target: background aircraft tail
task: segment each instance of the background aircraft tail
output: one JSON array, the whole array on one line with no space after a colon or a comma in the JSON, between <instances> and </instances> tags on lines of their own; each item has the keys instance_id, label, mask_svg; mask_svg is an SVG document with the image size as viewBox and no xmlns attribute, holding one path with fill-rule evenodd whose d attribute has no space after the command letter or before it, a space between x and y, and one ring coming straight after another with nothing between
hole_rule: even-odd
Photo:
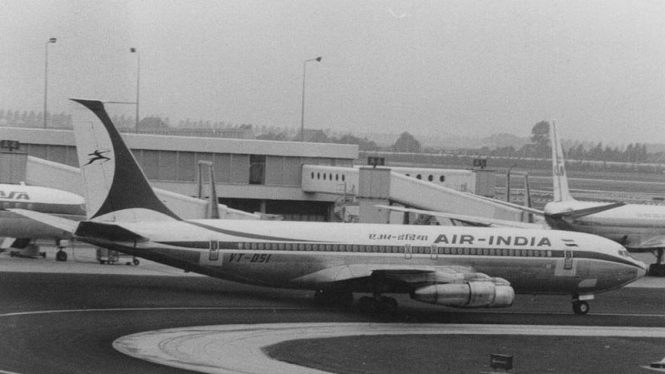
<instances>
[{"instance_id":1,"label":"background aircraft tail","mask_svg":"<svg viewBox=\"0 0 665 374\"><path fill-rule=\"evenodd\" d=\"M179 219L154 193L143 172L110 119L101 101L72 99L92 112L85 120L73 122L79 163L85 183L87 216L89 220L102 221L127 221L131 222Z\"/></svg>"},{"instance_id":2,"label":"background aircraft tail","mask_svg":"<svg viewBox=\"0 0 665 374\"><path fill-rule=\"evenodd\" d=\"M552 153L553 188L554 197L553 202L570 201L574 200L569 191L568 182L562 146L557 131L554 120L550 124L550 138Z\"/></svg>"}]
</instances>

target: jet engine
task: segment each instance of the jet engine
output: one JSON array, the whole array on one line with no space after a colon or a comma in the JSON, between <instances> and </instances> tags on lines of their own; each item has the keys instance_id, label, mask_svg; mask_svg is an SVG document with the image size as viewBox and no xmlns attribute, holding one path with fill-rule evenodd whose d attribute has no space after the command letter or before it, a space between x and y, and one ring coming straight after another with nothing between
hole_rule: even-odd
<instances>
[{"instance_id":1,"label":"jet engine","mask_svg":"<svg viewBox=\"0 0 665 374\"><path fill-rule=\"evenodd\" d=\"M434 284L421 287L413 291L411 295L412 299L422 302L460 308L507 307L511 306L515 297L515 293L509 282L501 278L491 278L491 280L483 281L473 281L461 283Z\"/></svg>"}]
</instances>

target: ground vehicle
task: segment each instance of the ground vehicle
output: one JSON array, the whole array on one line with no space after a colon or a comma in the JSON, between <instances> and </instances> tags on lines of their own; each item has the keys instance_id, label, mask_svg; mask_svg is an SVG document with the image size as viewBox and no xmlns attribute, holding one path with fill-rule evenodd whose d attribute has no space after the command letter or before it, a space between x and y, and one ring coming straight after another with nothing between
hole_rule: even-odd
<instances>
[{"instance_id":1,"label":"ground vehicle","mask_svg":"<svg viewBox=\"0 0 665 374\"><path fill-rule=\"evenodd\" d=\"M97 260L100 264L112 264L116 263L120 261L121 255L119 252L102 248L97 248L96 252L96 256ZM133 265L137 266L141 263L136 257L132 256L128 256L122 255L122 257L131 257L131 261L126 262L127 265Z\"/></svg>"}]
</instances>

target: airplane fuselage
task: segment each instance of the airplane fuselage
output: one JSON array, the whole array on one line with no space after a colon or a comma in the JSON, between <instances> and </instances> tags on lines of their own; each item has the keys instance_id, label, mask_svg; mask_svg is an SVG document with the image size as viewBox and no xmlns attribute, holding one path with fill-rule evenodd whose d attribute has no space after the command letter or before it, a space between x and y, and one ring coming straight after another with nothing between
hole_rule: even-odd
<instances>
[{"instance_id":1,"label":"airplane fuselage","mask_svg":"<svg viewBox=\"0 0 665 374\"><path fill-rule=\"evenodd\" d=\"M395 271L426 268L444 277L454 268L461 273L483 273L508 280L517 293L546 294L591 294L618 288L644 275L645 266L628 255L622 246L611 241L583 234L548 230L520 230L449 227L279 222L205 221L169 221L135 225L122 223L122 227L153 240L120 243L82 237L81 240L173 266L215 277L264 286L318 290L343 285L355 292L369 292L366 282L356 282L379 270ZM397 286L385 292L410 292ZM427 276L422 273L422 283L428 283Z\"/></svg>"},{"instance_id":2,"label":"airplane fuselage","mask_svg":"<svg viewBox=\"0 0 665 374\"><path fill-rule=\"evenodd\" d=\"M64 191L45 187L10 184L0 184L0 237L40 239L51 238L70 238L71 234L36 221L24 217L6 210L16 208L57 215L64 218L75 220L85 219L84 199L78 195Z\"/></svg>"}]
</instances>

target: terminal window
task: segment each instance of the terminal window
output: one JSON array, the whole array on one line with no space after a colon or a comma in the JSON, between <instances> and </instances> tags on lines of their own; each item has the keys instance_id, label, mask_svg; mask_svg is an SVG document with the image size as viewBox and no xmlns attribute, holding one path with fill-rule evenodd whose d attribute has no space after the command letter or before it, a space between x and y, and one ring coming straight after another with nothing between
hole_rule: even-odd
<instances>
[{"instance_id":1,"label":"terminal window","mask_svg":"<svg viewBox=\"0 0 665 374\"><path fill-rule=\"evenodd\" d=\"M249 175L250 177L249 184L257 184L261 185L265 184L265 175L266 155L250 155L250 171Z\"/></svg>"}]
</instances>

